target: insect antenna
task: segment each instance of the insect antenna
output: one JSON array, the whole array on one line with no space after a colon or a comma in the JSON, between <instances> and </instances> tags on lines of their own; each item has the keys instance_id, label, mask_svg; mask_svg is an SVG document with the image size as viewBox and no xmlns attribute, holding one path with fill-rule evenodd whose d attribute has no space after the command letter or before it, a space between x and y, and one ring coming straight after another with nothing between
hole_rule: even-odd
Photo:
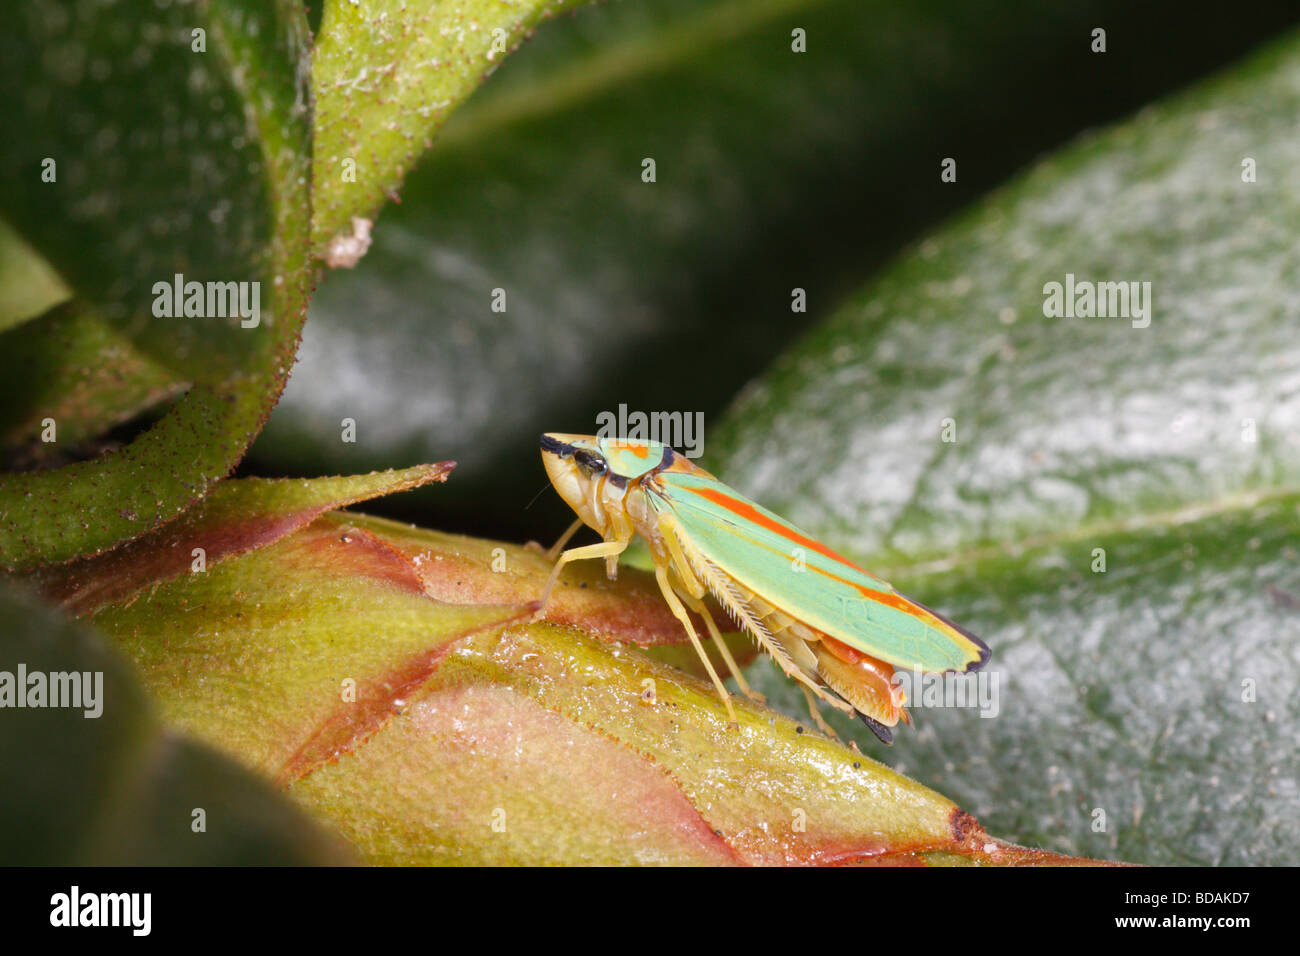
<instances>
[{"instance_id":1,"label":"insect antenna","mask_svg":"<svg viewBox=\"0 0 1300 956\"><path fill-rule=\"evenodd\" d=\"M537 493L529 501L524 510L528 510L551 485L549 481L544 483Z\"/></svg>"}]
</instances>

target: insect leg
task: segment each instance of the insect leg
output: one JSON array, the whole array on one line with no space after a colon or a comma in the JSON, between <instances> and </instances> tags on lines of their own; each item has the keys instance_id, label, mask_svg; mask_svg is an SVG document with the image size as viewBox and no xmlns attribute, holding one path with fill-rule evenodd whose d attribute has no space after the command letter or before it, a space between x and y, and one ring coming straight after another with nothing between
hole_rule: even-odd
<instances>
[{"instance_id":1,"label":"insect leg","mask_svg":"<svg viewBox=\"0 0 1300 956\"><path fill-rule=\"evenodd\" d=\"M584 523L582 519L578 517L571 525L545 554L547 561L555 561L563 550L564 546L583 525Z\"/></svg>"},{"instance_id":2,"label":"insect leg","mask_svg":"<svg viewBox=\"0 0 1300 956\"><path fill-rule=\"evenodd\" d=\"M800 686L807 702L810 714L814 722L823 733L835 740L840 740L839 734L821 717L816 696L805 686Z\"/></svg>"},{"instance_id":3,"label":"insect leg","mask_svg":"<svg viewBox=\"0 0 1300 956\"><path fill-rule=\"evenodd\" d=\"M702 617L718 650L742 693L751 699L765 703L765 697L750 688L724 641L716 624L702 599L707 589L693 571L677 539L677 530L671 519L661 515L659 525L662 539L669 551L672 568L683 587L679 589L674 586L687 605Z\"/></svg>"},{"instance_id":4,"label":"insect leg","mask_svg":"<svg viewBox=\"0 0 1300 956\"><path fill-rule=\"evenodd\" d=\"M533 616L534 621L543 617L552 590L564 565L572 561L606 557L618 554L625 550L630 542L630 539L607 541L566 551L561 554L553 569L541 599L540 606Z\"/></svg>"},{"instance_id":5,"label":"insect leg","mask_svg":"<svg viewBox=\"0 0 1300 956\"><path fill-rule=\"evenodd\" d=\"M697 653L701 659L721 699L726 707L731 722L736 724L737 720L729 695L717 674L710 659L704 650L684 606L673 589L667 577L667 565L656 563L655 574L663 595L673 613L683 625Z\"/></svg>"},{"instance_id":6,"label":"insect leg","mask_svg":"<svg viewBox=\"0 0 1300 956\"><path fill-rule=\"evenodd\" d=\"M700 569L699 574L708 576L709 588L723 605L746 629L777 664L787 676L796 680L818 697L835 708L851 714L855 711L852 705L833 697L817 684L796 664L762 623L759 617L733 593L729 592L721 572L710 568L706 559L698 562ZM699 582L689 559L685 555L677 524L670 516L660 516L660 529L673 560L674 568L680 560L690 574L688 580L695 580L702 594L705 586Z\"/></svg>"},{"instance_id":7,"label":"insect leg","mask_svg":"<svg viewBox=\"0 0 1300 956\"><path fill-rule=\"evenodd\" d=\"M659 519L659 528L662 541L669 551L673 568L682 584L693 597L701 599L707 588L698 578L692 569L689 561L684 553L678 540L678 531L676 523L666 515L661 515Z\"/></svg>"},{"instance_id":8,"label":"insect leg","mask_svg":"<svg viewBox=\"0 0 1300 956\"><path fill-rule=\"evenodd\" d=\"M753 690L748 684L736 663L705 603L698 597L678 591L685 604L702 617L714 643L727 666L732 677L734 677L741 692L751 699L761 702L765 702L763 695Z\"/></svg>"}]
</instances>

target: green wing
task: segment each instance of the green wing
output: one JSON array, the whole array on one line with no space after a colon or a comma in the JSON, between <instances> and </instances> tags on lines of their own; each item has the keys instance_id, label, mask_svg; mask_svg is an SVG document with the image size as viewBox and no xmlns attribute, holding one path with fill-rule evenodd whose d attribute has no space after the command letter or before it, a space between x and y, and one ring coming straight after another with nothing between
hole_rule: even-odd
<instances>
[{"instance_id":1,"label":"green wing","mask_svg":"<svg viewBox=\"0 0 1300 956\"><path fill-rule=\"evenodd\" d=\"M929 609L899 594L890 586L704 472L665 470L656 476L657 487L648 488L650 503L657 513L672 515L693 547L740 584L799 621L862 652L896 666L928 672L976 670L990 658L984 642Z\"/></svg>"}]
</instances>

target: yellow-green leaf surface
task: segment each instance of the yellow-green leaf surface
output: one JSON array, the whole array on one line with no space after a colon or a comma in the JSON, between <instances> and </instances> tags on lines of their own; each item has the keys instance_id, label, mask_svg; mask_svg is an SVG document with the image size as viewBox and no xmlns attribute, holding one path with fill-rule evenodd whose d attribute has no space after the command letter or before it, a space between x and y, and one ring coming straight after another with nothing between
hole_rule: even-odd
<instances>
[{"instance_id":1,"label":"yellow-green leaf surface","mask_svg":"<svg viewBox=\"0 0 1300 956\"><path fill-rule=\"evenodd\" d=\"M240 481L224 484L222 505L200 523L209 540L223 524L256 545L194 571L154 574L192 542L159 536L139 542L110 574L126 586L87 593L75 565L43 576L45 590L91 620L134 660L167 720L277 781L372 863L1066 863L1075 861L995 840L950 800L783 715L738 699L736 727L707 683L644 654L637 646L682 641L682 633L646 575L628 569L612 584L599 566L576 567L564 579L543 623L530 620L550 566L539 550L442 534L341 511L308 517L339 490L308 482L284 482L269 496L264 485Z\"/></svg>"},{"instance_id":2,"label":"yellow-green leaf surface","mask_svg":"<svg viewBox=\"0 0 1300 956\"><path fill-rule=\"evenodd\" d=\"M0 220L0 332L42 313L68 298L71 292L54 269L2 220Z\"/></svg>"},{"instance_id":3,"label":"yellow-green leaf surface","mask_svg":"<svg viewBox=\"0 0 1300 956\"><path fill-rule=\"evenodd\" d=\"M349 232L352 217L368 218L395 193L404 176L454 109L464 100L541 19L582 4L586 0L464 0L452 4L441 0L327 0L313 58L313 78L317 96L315 143L313 244L318 254L335 234Z\"/></svg>"},{"instance_id":4,"label":"yellow-green leaf surface","mask_svg":"<svg viewBox=\"0 0 1300 956\"><path fill-rule=\"evenodd\" d=\"M8 386L0 394L0 446L9 449L11 467L57 465L85 450L86 444L113 427L183 391L186 385L155 360L138 349L127 335L94 314L82 302L60 304L43 315L0 334L0 346L8 363ZM52 425L54 441L42 440Z\"/></svg>"}]
</instances>

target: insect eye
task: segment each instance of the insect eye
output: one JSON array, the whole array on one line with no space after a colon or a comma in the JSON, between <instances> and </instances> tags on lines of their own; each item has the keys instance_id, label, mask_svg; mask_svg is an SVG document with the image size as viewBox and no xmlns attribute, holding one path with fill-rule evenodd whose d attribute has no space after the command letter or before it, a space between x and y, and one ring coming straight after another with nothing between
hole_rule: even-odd
<instances>
[{"instance_id":1,"label":"insect eye","mask_svg":"<svg viewBox=\"0 0 1300 956\"><path fill-rule=\"evenodd\" d=\"M607 462L601 457L592 453L584 451L578 451L575 455L575 459L584 470L597 474L604 473L608 467Z\"/></svg>"}]
</instances>

